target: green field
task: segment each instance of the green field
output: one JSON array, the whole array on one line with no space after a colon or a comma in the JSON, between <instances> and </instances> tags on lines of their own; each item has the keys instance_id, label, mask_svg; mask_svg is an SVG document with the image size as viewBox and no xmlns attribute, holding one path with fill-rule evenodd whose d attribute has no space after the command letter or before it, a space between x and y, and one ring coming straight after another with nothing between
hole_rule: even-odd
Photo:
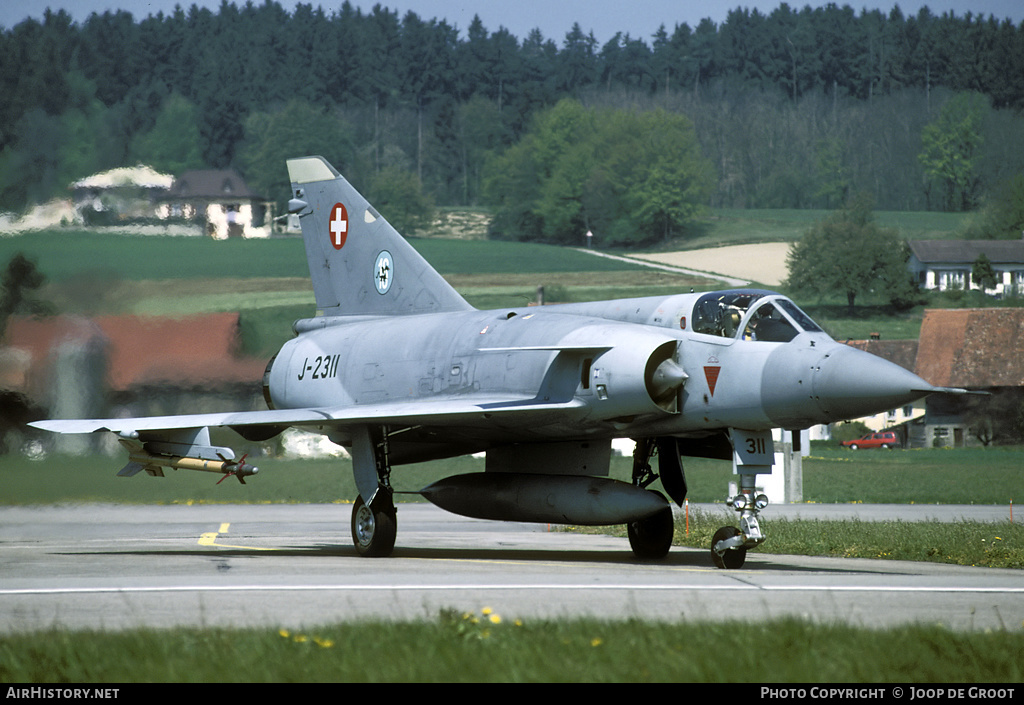
<instances>
[{"instance_id":1,"label":"green field","mask_svg":"<svg viewBox=\"0 0 1024 705\"><path fill-rule=\"evenodd\" d=\"M162 315L314 304L301 237L218 241L195 237L132 236L78 231L47 231L0 238L0 263L20 252L33 259L50 284L45 293L64 312L132 313ZM614 298L624 285L641 294L651 290L688 290L692 286L708 287L709 281L657 272L637 264L595 257L567 248L541 244L476 240L419 239L409 241L441 273L452 280L470 298L491 294L504 296L514 303L518 299L534 300L538 284L559 292L569 291L573 300L581 300L579 289Z\"/></svg>"},{"instance_id":2,"label":"green field","mask_svg":"<svg viewBox=\"0 0 1024 705\"><path fill-rule=\"evenodd\" d=\"M51 456L33 461L16 453L0 457L0 504L48 504L80 501L146 503L228 502L329 502L354 500L356 493L349 459L295 460L261 456L263 446L245 443L227 430L219 441L253 455L250 461L261 467L260 473L245 485L235 482L216 483L219 476L187 471L169 472L165 479L140 475L130 479L115 477L124 461L122 455ZM1024 447L899 450L855 452L815 445L811 455L803 461L804 502L820 503L961 504L1007 505L1012 501L1024 505ZM691 502L723 502L732 477L730 462L686 457L685 468ZM483 461L469 456L396 467L391 480L397 490L415 491L443 476L483 471ZM613 455L611 477L626 481L631 478L631 458ZM411 494L402 501L418 501ZM1020 520L1024 525L1024 508Z\"/></svg>"},{"instance_id":3,"label":"green field","mask_svg":"<svg viewBox=\"0 0 1024 705\"><path fill-rule=\"evenodd\" d=\"M826 210L769 209L746 209L712 208L692 226L685 236L670 243L658 246L658 250L696 249L707 247L764 242L791 242L801 238L813 224L828 217L831 212ZM874 214L879 225L897 230L901 237L908 240L927 239L956 239L964 237L965 228L972 218L972 214L935 212L895 212L881 211Z\"/></svg>"},{"instance_id":4,"label":"green field","mask_svg":"<svg viewBox=\"0 0 1024 705\"><path fill-rule=\"evenodd\" d=\"M118 281L165 280L308 278L308 270L301 238L297 236L262 239L216 241L203 237L138 236L68 230L34 232L0 238L0 261L6 262L14 253L21 252L35 260L40 270L54 283L87 276L114 276ZM539 244L493 241L410 238L410 243L439 271L445 274L486 273L642 271L642 267L617 261L595 258L568 248Z\"/></svg>"},{"instance_id":5,"label":"green field","mask_svg":"<svg viewBox=\"0 0 1024 705\"><path fill-rule=\"evenodd\" d=\"M301 237L218 241L196 237L137 236L58 230L0 238L0 263L20 252L34 260L49 282L41 296L53 303L58 312L91 315L116 314L178 316L227 311L240 311L243 353L266 358L291 336L292 321L315 315L315 304ZM641 265L595 257L568 248L528 243L416 238L409 242L463 294L469 303L481 309L525 306L537 299L537 286L544 286L548 302L568 302L659 295L712 288L712 282L703 278L654 271Z\"/></svg>"},{"instance_id":6,"label":"green field","mask_svg":"<svg viewBox=\"0 0 1024 705\"><path fill-rule=\"evenodd\" d=\"M538 621L511 620L483 606L464 612L442 612L436 619L413 622L367 621L317 626L287 625L279 629L224 629L220 628L70 633L58 630L22 635L0 635L0 683L76 683L122 684L119 700L143 694L125 683L284 683L317 682L351 683L540 682L602 683L623 682L734 683L739 677L753 682L813 684L844 683L986 683L1019 684L1024 676L1024 632L961 633L934 626L895 627L884 632L794 620L765 623L755 616L722 624L680 619L662 623L586 620Z\"/></svg>"}]
</instances>

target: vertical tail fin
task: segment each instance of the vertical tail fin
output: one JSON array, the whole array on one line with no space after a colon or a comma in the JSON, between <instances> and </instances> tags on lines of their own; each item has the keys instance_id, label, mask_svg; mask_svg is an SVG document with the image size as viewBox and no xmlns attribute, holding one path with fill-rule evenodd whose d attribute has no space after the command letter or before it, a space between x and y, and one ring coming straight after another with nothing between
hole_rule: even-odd
<instances>
[{"instance_id":1,"label":"vertical tail fin","mask_svg":"<svg viewBox=\"0 0 1024 705\"><path fill-rule=\"evenodd\" d=\"M398 315L467 310L473 309L360 194L322 157L312 156L287 160L292 192L289 210L299 215L317 306L326 315Z\"/></svg>"}]
</instances>

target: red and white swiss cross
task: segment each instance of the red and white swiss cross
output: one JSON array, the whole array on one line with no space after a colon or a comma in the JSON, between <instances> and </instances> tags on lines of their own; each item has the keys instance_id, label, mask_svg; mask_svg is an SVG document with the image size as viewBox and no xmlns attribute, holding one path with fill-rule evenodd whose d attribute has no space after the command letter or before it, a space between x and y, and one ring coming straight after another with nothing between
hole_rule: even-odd
<instances>
[{"instance_id":1,"label":"red and white swiss cross","mask_svg":"<svg viewBox=\"0 0 1024 705\"><path fill-rule=\"evenodd\" d=\"M331 210L329 221L329 231L331 243L335 249L340 250L344 245L347 239L349 222L346 207L340 202L335 204Z\"/></svg>"}]
</instances>

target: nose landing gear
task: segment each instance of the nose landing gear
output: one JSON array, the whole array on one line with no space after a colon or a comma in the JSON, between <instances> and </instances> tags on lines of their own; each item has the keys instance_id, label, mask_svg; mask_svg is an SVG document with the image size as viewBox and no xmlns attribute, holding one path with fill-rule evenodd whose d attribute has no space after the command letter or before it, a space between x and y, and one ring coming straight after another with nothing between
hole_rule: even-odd
<instances>
[{"instance_id":1,"label":"nose landing gear","mask_svg":"<svg viewBox=\"0 0 1024 705\"><path fill-rule=\"evenodd\" d=\"M768 505L768 497L763 494L754 495L754 486L755 474L740 474L741 484L740 493L726 502L740 514L740 528L729 526L722 527L714 534L711 544L711 555L713 563L720 569L737 569L742 567L745 561L747 550L761 544L765 539L758 520L759 511Z\"/></svg>"},{"instance_id":2,"label":"nose landing gear","mask_svg":"<svg viewBox=\"0 0 1024 705\"><path fill-rule=\"evenodd\" d=\"M765 539L758 518L759 512L769 504L765 494L755 494L756 474L770 474L774 461L774 447L770 432L746 432L733 429L730 434L734 449L734 464L739 477L739 493L726 502L740 514L739 528L729 526L721 527L713 536L711 543L711 557L714 564L721 569L738 569L744 565L747 550L760 545Z\"/></svg>"}]
</instances>

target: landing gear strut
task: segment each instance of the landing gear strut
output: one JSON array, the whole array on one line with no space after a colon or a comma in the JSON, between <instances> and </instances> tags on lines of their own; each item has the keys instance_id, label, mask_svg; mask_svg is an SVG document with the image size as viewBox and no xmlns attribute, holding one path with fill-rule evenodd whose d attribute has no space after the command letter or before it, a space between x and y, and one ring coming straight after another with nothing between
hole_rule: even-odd
<instances>
[{"instance_id":1,"label":"landing gear strut","mask_svg":"<svg viewBox=\"0 0 1024 705\"><path fill-rule=\"evenodd\" d=\"M770 432L746 432L733 429L730 434L734 449L734 461L739 480L739 493L726 502L740 514L739 527L725 526L716 531L711 542L711 557L714 564L721 569L738 569L744 565L747 550L761 544L765 539L758 520L759 512L769 504L765 494L756 494L755 484L757 474L771 474L774 458L774 448Z\"/></svg>"},{"instance_id":2,"label":"landing gear strut","mask_svg":"<svg viewBox=\"0 0 1024 705\"><path fill-rule=\"evenodd\" d=\"M711 544L711 555L713 563L718 567L724 569L738 569L744 565L747 550L761 544L765 539L758 520L759 511L768 505L768 497L763 494L754 494L755 474L741 474L740 493L726 502L740 514L740 529L730 526L721 527L714 535Z\"/></svg>"},{"instance_id":3,"label":"landing gear strut","mask_svg":"<svg viewBox=\"0 0 1024 705\"><path fill-rule=\"evenodd\" d=\"M385 557L391 555L395 545L397 530L397 514L393 499L393 491L390 485L390 465L388 457L388 428L374 429L368 427L356 427L352 433L352 448L353 470L359 495L353 508L351 523L352 539L358 553L366 557Z\"/></svg>"}]
</instances>

